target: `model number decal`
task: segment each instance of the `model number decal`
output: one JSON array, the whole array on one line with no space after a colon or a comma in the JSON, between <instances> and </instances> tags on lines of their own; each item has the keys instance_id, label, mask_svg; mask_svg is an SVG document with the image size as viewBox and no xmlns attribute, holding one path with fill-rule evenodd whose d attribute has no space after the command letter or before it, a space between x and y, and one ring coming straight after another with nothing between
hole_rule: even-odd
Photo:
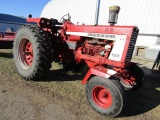
<instances>
[{"instance_id":1,"label":"model number decal","mask_svg":"<svg viewBox=\"0 0 160 120\"><path fill-rule=\"evenodd\" d=\"M119 57L121 55L117 54L112 54L113 57Z\"/></svg>"}]
</instances>

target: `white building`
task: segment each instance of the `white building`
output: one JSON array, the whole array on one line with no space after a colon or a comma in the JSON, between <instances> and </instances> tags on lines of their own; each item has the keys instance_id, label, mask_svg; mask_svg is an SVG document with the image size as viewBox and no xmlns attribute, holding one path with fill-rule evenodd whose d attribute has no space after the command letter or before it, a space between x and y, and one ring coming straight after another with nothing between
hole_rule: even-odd
<instances>
[{"instance_id":1,"label":"white building","mask_svg":"<svg viewBox=\"0 0 160 120\"><path fill-rule=\"evenodd\" d=\"M118 18L118 22L117 25L133 25L138 26L140 30L136 45L137 46L144 46L148 47L156 45L160 45L160 5L160 1L158 0L101 0L99 18L99 25L108 25L109 7L109 6L116 5L120 6L120 10ZM51 0L47 4L42 11L41 16L41 17L54 18L60 20L62 16L68 13L71 15L71 21L77 25L77 21L80 24L84 23L85 24L90 24L90 25L95 23L95 13L97 0ZM154 59L156 55L152 56L154 57L150 56L152 60L153 59ZM160 46L155 48L160 49ZM146 57L148 57L147 53L146 52Z\"/></svg>"}]
</instances>

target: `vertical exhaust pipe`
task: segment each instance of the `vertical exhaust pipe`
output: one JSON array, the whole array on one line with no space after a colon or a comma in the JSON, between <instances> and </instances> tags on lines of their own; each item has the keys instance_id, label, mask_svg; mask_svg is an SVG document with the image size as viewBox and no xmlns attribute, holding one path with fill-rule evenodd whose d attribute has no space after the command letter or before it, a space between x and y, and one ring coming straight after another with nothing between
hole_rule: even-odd
<instances>
[{"instance_id":1,"label":"vertical exhaust pipe","mask_svg":"<svg viewBox=\"0 0 160 120\"><path fill-rule=\"evenodd\" d=\"M97 0L96 6L95 17L95 25L98 25L99 17L100 5L100 0Z\"/></svg>"},{"instance_id":2,"label":"vertical exhaust pipe","mask_svg":"<svg viewBox=\"0 0 160 120\"><path fill-rule=\"evenodd\" d=\"M119 10L120 12L120 7L118 6L110 6L109 9L109 15L108 24L109 22L111 26L115 26L113 25L117 23L118 16Z\"/></svg>"}]
</instances>

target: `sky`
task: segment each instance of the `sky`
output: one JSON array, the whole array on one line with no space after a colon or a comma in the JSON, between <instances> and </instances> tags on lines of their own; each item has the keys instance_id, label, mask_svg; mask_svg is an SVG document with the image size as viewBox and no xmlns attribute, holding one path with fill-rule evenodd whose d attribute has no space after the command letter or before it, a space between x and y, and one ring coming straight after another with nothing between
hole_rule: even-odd
<instances>
[{"instance_id":1,"label":"sky","mask_svg":"<svg viewBox=\"0 0 160 120\"><path fill-rule=\"evenodd\" d=\"M32 14L32 17L40 17L40 15L44 7L50 0L0 0L0 13L8 14L18 16L24 17L28 17L29 14Z\"/></svg>"}]
</instances>

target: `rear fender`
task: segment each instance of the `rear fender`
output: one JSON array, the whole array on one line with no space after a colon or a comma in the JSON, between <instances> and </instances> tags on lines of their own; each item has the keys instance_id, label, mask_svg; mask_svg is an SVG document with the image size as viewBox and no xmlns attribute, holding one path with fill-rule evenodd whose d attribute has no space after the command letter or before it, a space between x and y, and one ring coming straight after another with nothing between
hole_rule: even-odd
<instances>
[{"instance_id":1,"label":"rear fender","mask_svg":"<svg viewBox=\"0 0 160 120\"><path fill-rule=\"evenodd\" d=\"M25 20L29 23L35 23L39 25L39 23L41 19L42 18L28 18Z\"/></svg>"}]
</instances>

